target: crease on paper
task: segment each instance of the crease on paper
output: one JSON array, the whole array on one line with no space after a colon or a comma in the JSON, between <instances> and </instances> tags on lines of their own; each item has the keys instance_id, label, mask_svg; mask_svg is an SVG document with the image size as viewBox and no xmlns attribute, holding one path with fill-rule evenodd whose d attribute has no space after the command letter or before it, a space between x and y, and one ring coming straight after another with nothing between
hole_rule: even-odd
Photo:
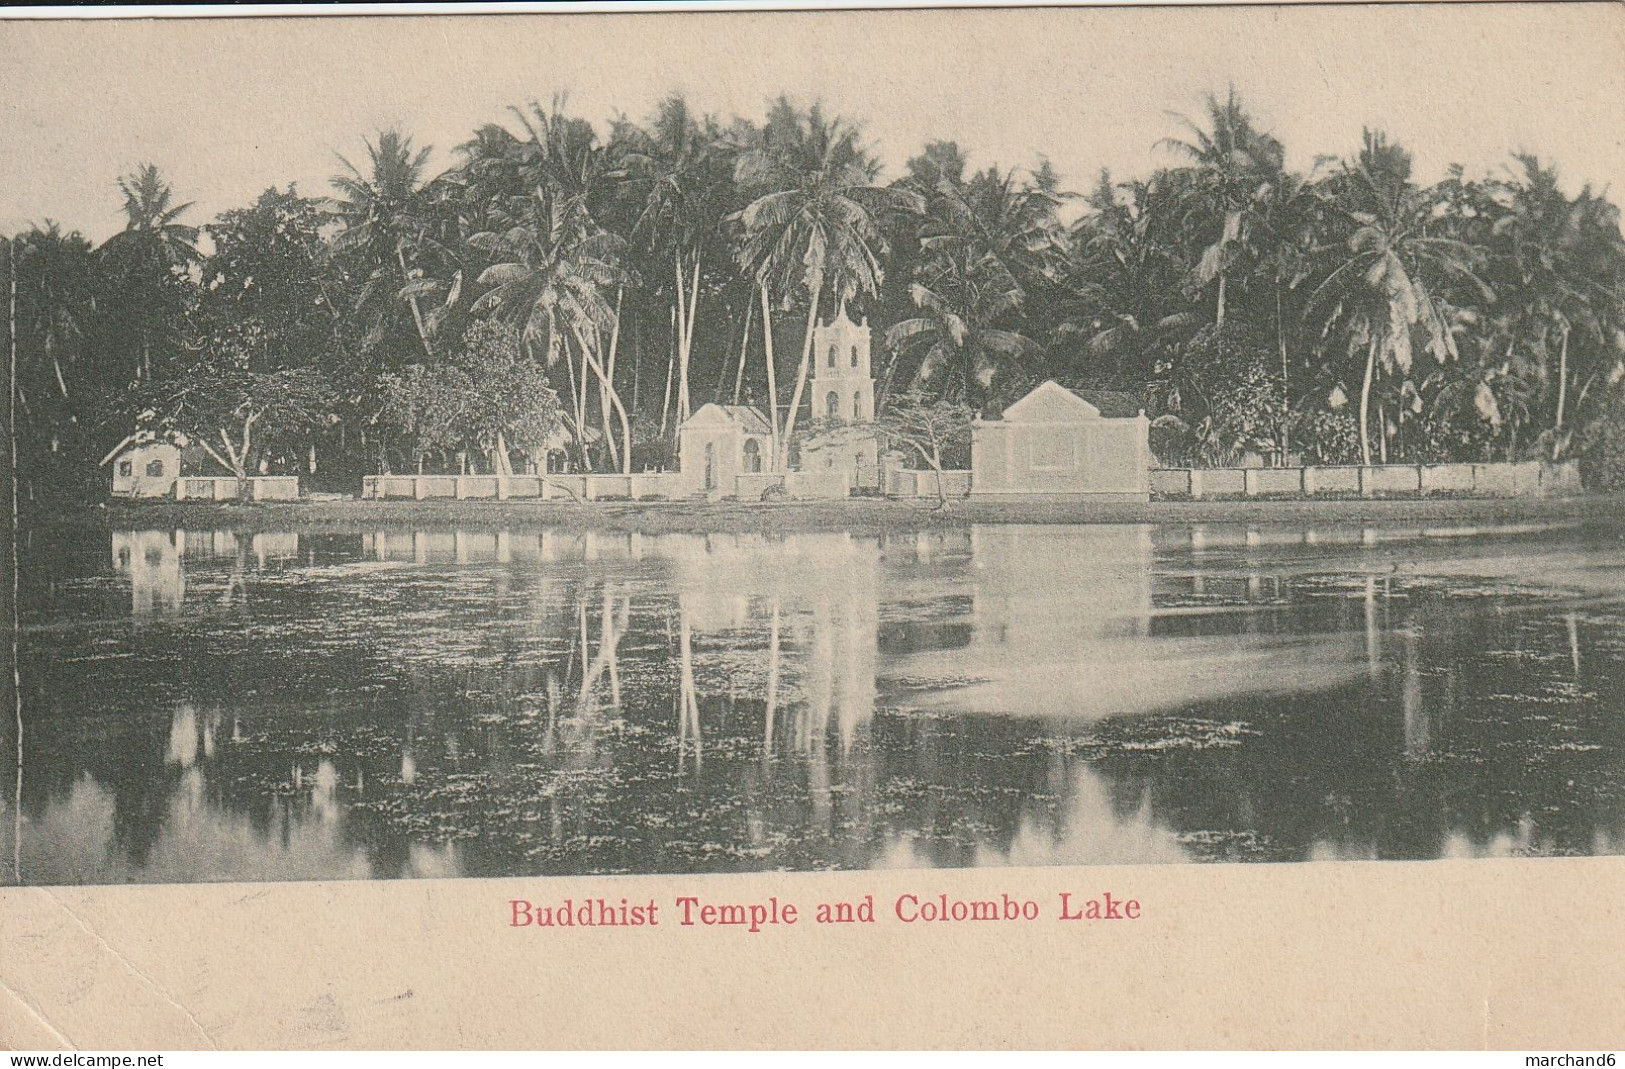
<instances>
[{"instance_id":1,"label":"crease on paper","mask_svg":"<svg viewBox=\"0 0 1625 1069\"><path fill-rule=\"evenodd\" d=\"M158 983L129 959L106 939L58 895L48 888L40 888L42 892L64 911L107 952L111 955L163 1000L181 1012L196 1030L208 1043L211 1049L220 1049L214 1038L189 1008L174 998Z\"/></svg>"}]
</instances>

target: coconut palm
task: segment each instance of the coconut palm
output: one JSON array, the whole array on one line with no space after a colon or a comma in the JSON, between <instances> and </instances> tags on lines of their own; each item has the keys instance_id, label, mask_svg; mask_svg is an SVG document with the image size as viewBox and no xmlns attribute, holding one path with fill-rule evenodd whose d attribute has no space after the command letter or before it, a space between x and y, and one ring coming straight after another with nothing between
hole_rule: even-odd
<instances>
[{"instance_id":1,"label":"coconut palm","mask_svg":"<svg viewBox=\"0 0 1625 1069\"><path fill-rule=\"evenodd\" d=\"M192 206L192 202L175 204L171 186L164 180L156 165L149 163L118 179L126 221L125 229L108 240L102 247L115 250L136 244L155 252L174 269L183 270L198 259L198 228L178 221Z\"/></svg>"},{"instance_id":2,"label":"coconut palm","mask_svg":"<svg viewBox=\"0 0 1625 1069\"><path fill-rule=\"evenodd\" d=\"M118 180L127 226L101 245L110 314L115 324L113 344L119 348L134 339L139 348L134 377L138 380L152 379L154 346L177 348L191 282L187 274L198 259L198 229L179 220L192 207L191 202L175 204L173 191L154 164L147 164Z\"/></svg>"},{"instance_id":3,"label":"coconut palm","mask_svg":"<svg viewBox=\"0 0 1625 1069\"><path fill-rule=\"evenodd\" d=\"M1309 312L1320 324L1322 338L1340 338L1349 355L1363 364L1359 411L1362 464L1371 464L1369 423L1372 387L1378 373L1410 373L1416 340L1441 365L1458 356L1448 296L1453 286L1490 301L1494 294L1474 270L1483 258L1479 249L1458 239L1436 235L1435 197L1409 183L1410 156L1379 133L1365 131L1363 151L1328 180L1327 192L1347 235L1330 249L1329 273L1310 297Z\"/></svg>"},{"instance_id":4,"label":"coconut palm","mask_svg":"<svg viewBox=\"0 0 1625 1069\"><path fill-rule=\"evenodd\" d=\"M529 197L518 198L492 213L500 227L470 236L469 244L490 256L494 262L476 280L487 289L473 304L475 314L493 314L520 326L524 342L533 353L539 348L548 367L565 360L574 401L573 430L585 464L588 371L592 372L621 422L622 441L618 450L606 430L606 436L624 473L630 473L631 437L629 417L599 356L601 334L617 329L617 313L609 298L621 279L618 261L620 241L593 222L583 194L567 194L541 185Z\"/></svg>"},{"instance_id":5,"label":"coconut palm","mask_svg":"<svg viewBox=\"0 0 1625 1069\"><path fill-rule=\"evenodd\" d=\"M1505 212L1493 224L1505 271L1503 328L1509 336L1509 353L1527 362L1536 378L1556 392L1550 431L1554 456L1561 452L1571 382L1585 375L1575 376L1570 344L1576 342L1589 359L1581 365L1606 363L1595 358L1610 352L1618 270L1608 271L1608 263L1618 263L1622 244L1616 212L1599 201L1588 188L1572 201L1559 189L1557 173L1529 154L1516 154L1517 172L1491 185Z\"/></svg>"},{"instance_id":6,"label":"coconut palm","mask_svg":"<svg viewBox=\"0 0 1625 1069\"><path fill-rule=\"evenodd\" d=\"M728 161L721 142L721 132L713 118L695 116L681 93L663 98L648 130L627 126L622 135L631 200L636 212L630 234L651 265L647 273L652 278L668 276L673 284L668 294L674 323L678 424L691 414L690 371L703 262L720 223L726 197Z\"/></svg>"},{"instance_id":7,"label":"coconut palm","mask_svg":"<svg viewBox=\"0 0 1625 1069\"><path fill-rule=\"evenodd\" d=\"M1222 328L1226 319L1228 282L1240 263L1252 253L1261 214L1283 176L1284 149L1277 139L1256 129L1233 86L1223 101L1211 94L1205 99L1209 130L1183 116L1174 116L1188 131L1188 139L1166 138L1158 143L1187 159L1194 212L1201 229L1210 235L1195 269L1195 279L1203 288L1217 280L1215 325Z\"/></svg>"},{"instance_id":8,"label":"coconut palm","mask_svg":"<svg viewBox=\"0 0 1625 1069\"><path fill-rule=\"evenodd\" d=\"M1104 171L1086 200L1089 210L1072 228L1053 344L1061 348L1071 339L1082 339L1083 351L1074 360L1110 364L1110 377L1126 382L1143 381L1167 366L1180 345L1202 322L1183 297L1181 280L1189 276L1191 265L1180 237L1178 184L1167 174L1119 185Z\"/></svg>"},{"instance_id":9,"label":"coconut palm","mask_svg":"<svg viewBox=\"0 0 1625 1069\"><path fill-rule=\"evenodd\" d=\"M875 296L883 279L886 244L879 216L900 202L918 204L919 197L877 185L879 164L858 145L858 130L839 119L827 119L816 104L803 116L782 97L774 106L758 143L740 156L735 179L751 201L732 217L741 225L742 237L737 253L740 266L754 277L767 308L769 294L778 294L785 308L797 294L806 294L807 314L800 363L776 457L778 468L784 468L810 366L815 327L826 290L842 305L858 295Z\"/></svg>"},{"instance_id":10,"label":"coconut palm","mask_svg":"<svg viewBox=\"0 0 1625 1069\"><path fill-rule=\"evenodd\" d=\"M957 258L947 262L938 261L928 281L915 282L910 288L911 298L921 314L893 325L886 335L887 346L902 355L916 355L919 360L914 378L916 385L944 380L941 395L951 400L984 400L998 373L1039 352L1041 347L1019 331L998 324L1020 321L1023 294L1010 276L994 264L976 264Z\"/></svg>"},{"instance_id":11,"label":"coconut palm","mask_svg":"<svg viewBox=\"0 0 1625 1069\"><path fill-rule=\"evenodd\" d=\"M373 323L369 340L375 343L386 330L391 311L404 292L415 330L426 355L433 360L435 352L417 291L407 287L423 273L418 261L430 245L430 223L424 195L424 174L432 148L415 149L411 138L395 130L384 130L375 141L365 142L368 158L365 172L341 155L339 159L346 170L329 180L338 195L328 203L341 228L333 243L336 253L353 253L361 259L368 276L358 299L358 308L369 311Z\"/></svg>"}]
</instances>

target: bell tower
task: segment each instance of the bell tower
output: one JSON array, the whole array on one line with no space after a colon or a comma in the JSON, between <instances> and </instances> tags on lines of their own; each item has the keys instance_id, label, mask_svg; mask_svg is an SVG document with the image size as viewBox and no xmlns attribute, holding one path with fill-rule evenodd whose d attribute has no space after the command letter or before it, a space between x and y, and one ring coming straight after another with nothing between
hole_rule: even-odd
<instances>
[{"instance_id":1,"label":"bell tower","mask_svg":"<svg viewBox=\"0 0 1625 1069\"><path fill-rule=\"evenodd\" d=\"M872 421L874 417L874 382L871 369L871 330L865 317L860 323L852 323L843 303L832 321L814 327L813 363L809 385L813 419L832 424Z\"/></svg>"}]
</instances>

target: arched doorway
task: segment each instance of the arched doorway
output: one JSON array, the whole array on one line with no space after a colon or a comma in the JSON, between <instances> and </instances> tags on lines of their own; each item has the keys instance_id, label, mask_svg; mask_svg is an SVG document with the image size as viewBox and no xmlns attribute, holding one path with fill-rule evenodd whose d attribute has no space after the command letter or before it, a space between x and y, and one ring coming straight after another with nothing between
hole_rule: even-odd
<instances>
[{"instance_id":1,"label":"arched doorway","mask_svg":"<svg viewBox=\"0 0 1625 1069\"><path fill-rule=\"evenodd\" d=\"M746 472L752 474L762 473L761 447L757 439L747 438L743 447L743 467Z\"/></svg>"},{"instance_id":2,"label":"arched doorway","mask_svg":"<svg viewBox=\"0 0 1625 1069\"><path fill-rule=\"evenodd\" d=\"M832 391L826 395L826 418L832 422L836 422L840 420L840 397L836 392Z\"/></svg>"}]
</instances>

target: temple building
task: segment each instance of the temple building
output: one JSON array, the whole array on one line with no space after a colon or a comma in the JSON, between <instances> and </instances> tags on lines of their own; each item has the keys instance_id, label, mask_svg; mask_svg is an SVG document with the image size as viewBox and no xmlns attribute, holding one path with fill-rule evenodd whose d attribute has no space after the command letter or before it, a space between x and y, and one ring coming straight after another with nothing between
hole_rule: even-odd
<instances>
[{"instance_id":1,"label":"temple building","mask_svg":"<svg viewBox=\"0 0 1625 1069\"><path fill-rule=\"evenodd\" d=\"M1083 495L1149 501L1149 471L1155 465L1149 447L1149 423L1144 415L1109 419L1095 406L1053 381L1047 381L1007 408L999 420L975 420L972 427L972 495Z\"/></svg>"},{"instance_id":2,"label":"temple building","mask_svg":"<svg viewBox=\"0 0 1625 1069\"><path fill-rule=\"evenodd\" d=\"M760 474L772 469L771 428L764 413L753 406L706 403L679 427L679 461L688 493L721 493L728 497L735 494L738 476Z\"/></svg>"},{"instance_id":3,"label":"temple building","mask_svg":"<svg viewBox=\"0 0 1625 1069\"><path fill-rule=\"evenodd\" d=\"M831 321L815 327L808 392L812 403L812 432L800 447L800 467L806 471L847 469L852 489L876 490L880 487L879 440L871 425L875 417L874 382L871 365L871 331L866 318L856 324L848 317L844 303Z\"/></svg>"}]
</instances>

